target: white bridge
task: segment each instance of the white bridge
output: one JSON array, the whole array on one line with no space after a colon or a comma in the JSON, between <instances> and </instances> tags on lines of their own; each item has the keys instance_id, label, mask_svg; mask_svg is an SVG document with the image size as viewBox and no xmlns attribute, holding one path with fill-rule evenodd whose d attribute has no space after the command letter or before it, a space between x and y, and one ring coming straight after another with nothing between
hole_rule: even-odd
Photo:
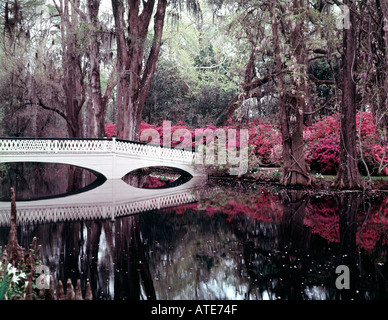
<instances>
[{"instance_id":1,"label":"white bridge","mask_svg":"<svg viewBox=\"0 0 388 320\"><path fill-rule=\"evenodd\" d=\"M17 162L29 162L56 163L72 165L91 170L103 175L107 180L101 185L89 191L71 195L46 199L16 202L19 223L32 222L52 222L68 220L103 219L138 213L151 210L174 206L195 201L196 199L191 190L199 184L203 184L207 179L207 175L193 165L198 154L180 149L174 149L134 142L113 139L86 139L0 138L0 163ZM192 177L189 181L177 187L162 189L148 189L136 188L125 183L121 178L131 171L146 167L168 167L189 173ZM8 225L10 216L10 202L0 202L0 225Z\"/></svg>"},{"instance_id":2,"label":"white bridge","mask_svg":"<svg viewBox=\"0 0 388 320\"><path fill-rule=\"evenodd\" d=\"M68 164L95 171L103 175L108 179L120 179L128 173L139 168L159 166L174 168L185 171L193 176L204 175L200 170L194 168L194 163L199 154L181 149L174 149L142 143L113 139L82 139L20 138L0 138L0 163L13 162L38 162Z\"/></svg>"}]
</instances>

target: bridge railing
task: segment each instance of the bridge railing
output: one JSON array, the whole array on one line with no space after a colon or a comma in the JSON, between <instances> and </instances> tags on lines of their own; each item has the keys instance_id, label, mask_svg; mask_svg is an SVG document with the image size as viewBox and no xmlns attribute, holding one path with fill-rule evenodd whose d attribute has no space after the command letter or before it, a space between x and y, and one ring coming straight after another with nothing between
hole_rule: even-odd
<instances>
[{"instance_id":1,"label":"bridge railing","mask_svg":"<svg viewBox=\"0 0 388 320\"><path fill-rule=\"evenodd\" d=\"M197 158L197 153L177 148L168 148L136 142L112 139L69 139L63 138L59 139L43 138L0 138L0 155L3 153L105 153L110 152L144 157L159 158L159 159L174 160L191 163Z\"/></svg>"},{"instance_id":2,"label":"bridge railing","mask_svg":"<svg viewBox=\"0 0 388 320\"><path fill-rule=\"evenodd\" d=\"M0 152L19 152L23 153L28 152L52 152L56 153L61 152L106 152L112 149L108 146L113 142L106 139L60 139L38 138L0 138Z\"/></svg>"},{"instance_id":3,"label":"bridge railing","mask_svg":"<svg viewBox=\"0 0 388 320\"><path fill-rule=\"evenodd\" d=\"M124 216L143 213L152 210L157 210L195 202L198 198L195 192L187 191L181 193L157 197L152 199L148 199L118 204L108 203L104 203L92 205L85 205L67 206L59 204L55 206L48 206L25 208L18 208L18 217L17 221L19 225L30 223L40 223L83 220L100 219L113 219ZM10 223L11 209L0 209L0 227L9 226Z\"/></svg>"},{"instance_id":4,"label":"bridge railing","mask_svg":"<svg viewBox=\"0 0 388 320\"><path fill-rule=\"evenodd\" d=\"M196 158L196 153L176 148L166 148L154 145L141 144L137 144L121 140L119 141L115 141L113 147L116 153L130 154L145 157L150 157L163 159L170 160L177 160L190 163Z\"/></svg>"}]
</instances>

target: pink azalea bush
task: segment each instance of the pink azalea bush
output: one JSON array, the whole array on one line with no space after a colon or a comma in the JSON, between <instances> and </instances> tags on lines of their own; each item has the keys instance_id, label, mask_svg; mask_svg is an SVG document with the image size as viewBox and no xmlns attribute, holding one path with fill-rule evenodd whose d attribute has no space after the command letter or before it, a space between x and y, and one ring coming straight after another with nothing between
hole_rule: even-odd
<instances>
[{"instance_id":1,"label":"pink azalea bush","mask_svg":"<svg viewBox=\"0 0 388 320\"><path fill-rule=\"evenodd\" d=\"M157 188L162 187L174 181L173 179L163 179L158 177L152 176L147 176L146 179L145 184L144 182L143 188Z\"/></svg>"},{"instance_id":2,"label":"pink azalea bush","mask_svg":"<svg viewBox=\"0 0 388 320\"><path fill-rule=\"evenodd\" d=\"M306 146L306 160L312 171L328 174L335 174L338 168L340 147L339 149L340 140L339 135L340 137L339 114L332 116L327 116L304 130L304 138Z\"/></svg>"},{"instance_id":3,"label":"pink azalea bush","mask_svg":"<svg viewBox=\"0 0 388 320\"><path fill-rule=\"evenodd\" d=\"M340 114L335 114L330 116L325 116L311 126L304 128L305 153L306 161L309 165L312 172L335 175L338 169L340 146ZM259 166L281 166L282 147L281 136L279 129L262 119L256 119L243 126L238 123L229 122L226 126L222 127L226 133L228 129L237 129L236 143L238 148L240 144L239 129L248 128L249 136L249 162L250 168L256 168ZM360 129L360 134L361 140L357 139L357 145L360 157L360 140L362 148L362 154L370 173L373 174L388 175L388 165L379 172L379 168L383 167L388 164L388 147L382 136L376 128L376 120L374 115L370 112L357 113L357 137ZM185 140L182 136L180 141L171 140L171 145L174 147L178 146L194 150L195 148L195 128L191 128L185 122L179 122L171 125L171 135L177 130L186 130L191 139L186 139L188 145L182 144ZM153 124L148 124L142 121L140 129L142 133L143 129L151 128L158 131L160 138L160 143L163 144L163 121ZM203 128L198 128L204 130L205 134L212 134L213 130L220 129L210 124ZM364 164L360 161L359 166L361 173L366 174L366 170ZM205 137L202 144L206 145L206 139ZM150 138L145 142L150 142Z\"/></svg>"},{"instance_id":4,"label":"pink azalea bush","mask_svg":"<svg viewBox=\"0 0 388 320\"><path fill-rule=\"evenodd\" d=\"M105 125L105 134L109 139L114 135L116 135L116 124L108 123L106 124Z\"/></svg>"},{"instance_id":5,"label":"pink azalea bush","mask_svg":"<svg viewBox=\"0 0 388 320\"><path fill-rule=\"evenodd\" d=\"M258 164L268 165L275 164L279 164L281 157L281 143L281 139L279 131L270 124L261 119L257 119L249 123L249 144L252 152L256 158Z\"/></svg>"},{"instance_id":6,"label":"pink azalea bush","mask_svg":"<svg viewBox=\"0 0 388 320\"><path fill-rule=\"evenodd\" d=\"M361 137L361 141L363 156L366 162L371 173L377 174L381 163L383 166L388 164L388 149L386 143L380 143L382 137L379 132L376 128L376 119L374 115L370 112L363 112L362 114L359 112L356 119L357 123L356 125L358 131L360 128ZM381 173L382 174L388 175L388 166L386 166ZM360 168L361 172L365 173L365 167L361 166ZM385 156L384 153L384 148L385 149ZM384 156L384 162L382 160ZM361 122L361 128L360 125L360 120Z\"/></svg>"},{"instance_id":7,"label":"pink azalea bush","mask_svg":"<svg viewBox=\"0 0 388 320\"><path fill-rule=\"evenodd\" d=\"M206 138L218 129L224 129L227 134L229 129L236 129L236 143L237 149L239 149L240 143L240 129L248 129L249 135L249 149L251 166L266 165L277 165L280 163L281 155L281 138L277 129L269 123L261 119L257 119L243 126L230 122L226 126L219 128L211 124L203 128L192 128L182 122L171 125L171 132L172 136L177 130L186 130L190 132L191 138L191 145L185 145L185 140L183 136L181 137L180 141L172 140L170 145L173 147L179 147L188 149L189 148L195 149L195 130L198 129L204 131L203 145L206 145ZM159 134L160 140L160 144L163 145L163 122L161 121L154 124L149 124L145 122L141 122L140 131L141 132L146 129L155 129ZM152 140L150 136L147 141L148 143ZM226 142L226 148L228 145L228 138Z\"/></svg>"},{"instance_id":8,"label":"pink azalea bush","mask_svg":"<svg viewBox=\"0 0 388 320\"><path fill-rule=\"evenodd\" d=\"M306 160L312 171L328 174L336 174L338 168L340 148L340 124L339 113L332 116L326 116L311 126L305 129L304 133L304 137L306 145ZM356 117L357 141L358 155L361 156L361 152L370 174L379 174L378 170L381 164L385 165L388 164L388 149L384 156L384 150L387 146L380 145L381 136L376 128L376 120L374 116L371 112L359 112ZM359 168L362 174L366 174L366 168L362 161L359 161ZM380 174L388 175L388 167L385 167ZM385 160L382 162L383 156Z\"/></svg>"}]
</instances>

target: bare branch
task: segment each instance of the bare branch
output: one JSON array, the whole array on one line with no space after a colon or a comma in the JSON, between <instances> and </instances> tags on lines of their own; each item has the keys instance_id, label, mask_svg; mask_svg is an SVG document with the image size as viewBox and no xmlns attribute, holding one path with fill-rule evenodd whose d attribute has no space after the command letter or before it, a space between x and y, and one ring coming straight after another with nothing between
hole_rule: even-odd
<instances>
[{"instance_id":1,"label":"bare branch","mask_svg":"<svg viewBox=\"0 0 388 320\"><path fill-rule=\"evenodd\" d=\"M54 112L61 116L66 122L69 127L74 131L75 131L74 127L70 121L69 120L66 114L62 111L55 108L50 107L46 106L40 98L39 97L38 101L39 106L46 110L49 110Z\"/></svg>"},{"instance_id":2,"label":"bare branch","mask_svg":"<svg viewBox=\"0 0 388 320\"><path fill-rule=\"evenodd\" d=\"M333 80L331 80L319 79L312 74L310 72L308 75L311 80L318 83L323 84L333 84L333 86L336 82Z\"/></svg>"}]
</instances>

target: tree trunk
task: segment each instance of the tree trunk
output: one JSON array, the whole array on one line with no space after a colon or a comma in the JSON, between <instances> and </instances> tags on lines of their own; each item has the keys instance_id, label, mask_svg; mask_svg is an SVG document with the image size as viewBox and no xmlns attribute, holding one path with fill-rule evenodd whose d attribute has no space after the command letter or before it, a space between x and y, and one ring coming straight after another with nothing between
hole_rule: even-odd
<instances>
[{"instance_id":1,"label":"tree trunk","mask_svg":"<svg viewBox=\"0 0 388 320\"><path fill-rule=\"evenodd\" d=\"M94 138L102 137L104 133L104 122L106 111L106 106L103 105L101 93L100 70L100 65L101 61L100 56L100 47L98 35L98 24L97 20L100 4L100 0L87 0L88 15L87 15L90 32L89 30L90 35L89 52L88 51L90 65L89 69L90 93L90 102L88 105L89 117L88 121L89 127L89 137Z\"/></svg>"},{"instance_id":2,"label":"tree trunk","mask_svg":"<svg viewBox=\"0 0 388 320\"><path fill-rule=\"evenodd\" d=\"M11 212L10 225L11 225L8 238L7 252L8 256L8 263L14 263L15 265L24 259L24 251L22 247L18 244L17 235L17 215L15 197L15 193L14 188L10 188L11 204Z\"/></svg>"},{"instance_id":3,"label":"tree trunk","mask_svg":"<svg viewBox=\"0 0 388 320\"><path fill-rule=\"evenodd\" d=\"M77 44L79 40L76 31L79 25L79 19L76 6L79 6L79 0L69 7L69 2L67 1L61 2L61 8L59 8L61 19L62 57L63 83L63 87L66 99L65 102L66 110L67 130L70 137L82 137L82 124L81 109L85 100L85 91L83 78L81 70L81 61L82 59L80 49Z\"/></svg>"},{"instance_id":4,"label":"tree trunk","mask_svg":"<svg viewBox=\"0 0 388 320\"><path fill-rule=\"evenodd\" d=\"M100 37L99 35L101 27L97 19L100 5L100 0L87 0L87 22L89 26L89 41L90 39L88 55L90 67L89 68L89 97L90 99L88 105L89 125L88 136L94 138L100 138L104 136L105 130L105 119L107 111L109 99L116 84L116 79L115 75L116 71L116 66L113 67L106 86L104 94L102 92L100 74L100 67L101 63L100 52Z\"/></svg>"},{"instance_id":5,"label":"tree trunk","mask_svg":"<svg viewBox=\"0 0 388 320\"><path fill-rule=\"evenodd\" d=\"M125 15L125 9L121 0L112 0L113 15L115 20L117 48L117 71L119 75L117 94L118 122L118 137L129 140L139 140L140 126L142 112L146 97L156 66L160 49L165 15L167 4L167 0L158 0L157 5L156 12L154 16L154 36L150 52L143 69L145 39L146 40L148 28L155 4L155 0L151 0L144 2L142 11L140 13L140 1L136 0L128 0L128 13ZM124 19L124 16L128 16L127 23ZM126 37L126 30L129 32Z\"/></svg>"},{"instance_id":6,"label":"tree trunk","mask_svg":"<svg viewBox=\"0 0 388 320\"><path fill-rule=\"evenodd\" d=\"M274 13L275 1L271 1L271 7L272 29L273 35L277 85L279 92L278 97L279 101L280 123L283 150L282 152L283 160L281 184L286 185L307 185L311 183L311 180L307 170L304 155L303 126L303 113L306 102L306 91L305 79L299 74L307 74L305 61L306 57L306 48L303 36L303 21L299 18L291 32L291 48L297 64L290 77L294 79L292 85L295 86L295 92L285 92L282 70L282 61L280 53L279 23ZM294 15L300 14L303 9L303 1L298 0L294 0L293 5Z\"/></svg>"},{"instance_id":7,"label":"tree trunk","mask_svg":"<svg viewBox=\"0 0 388 320\"><path fill-rule=\"evenodd\" d=\"M381 108L385 114L382 128L383 127L386 131L388 128L388 1L381 0L376 2L380 5L377 5L377 9L381 11L381 32L383 39L380 44L382 52L386 53L385 54L385 67L381 68L381 78L383 79L381 88L380 93L381 97L379 102L383 105Z\"/></svg>"},{"instance_id":8,"label":"tree trunk","mask_svg":"<svg viewBox=\"0 0 388 320\"><path fill-rule=\"evenodd\" d=\"M351 7L349 11L349 17L350 27L343 30L343 44L344 50L342 59L343 63L343 86L340 137L340 149L339 168L336 179L333 186L340 189L362 189L362 182L357 163L356 130L356 84L353 78L353 69L356 51L356 39L355 35L356 23L355 15L353 11L356 10L355 2L350 2L349 0L345 2Z\"/></svg>"}]
</instances>

